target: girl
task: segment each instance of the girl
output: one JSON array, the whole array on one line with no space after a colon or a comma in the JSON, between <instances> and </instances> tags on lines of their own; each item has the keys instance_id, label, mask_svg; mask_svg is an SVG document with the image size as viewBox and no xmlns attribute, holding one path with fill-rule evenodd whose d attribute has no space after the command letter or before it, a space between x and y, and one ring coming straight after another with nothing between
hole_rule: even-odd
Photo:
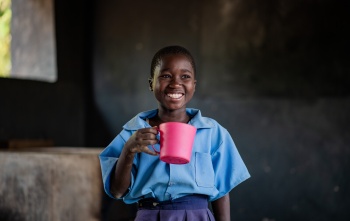
<instances>
[{"instance_id":1,"label":"girl","mask_svg":"<svg viewBox=\"0 0 350 221\"><path fill-rule=\"evenodd\" d=\"M211 220L230 220L230 213L229 194L230 190L243 181L250 177L249 173L237 150L235 145L228 131L211 118L203 117L199 110L185 107L195 93L196 81L196 71L194 59L188 50L180 46L171 46L160 49L154 56L151 65L151 76L149 80L149 86L158 102L158 109L140 113L124 125L122 132L99 154L105 192L112 198L121 199L126 203L138 203L138 210L135 221L145 220L149 221L182 220L200 221ZM153 145L159 149L157 135L159 125L165 122L180 122L189 124L197 128L190 163L181 165L169 164L161 161L155 152L149 147ZM208 201L212 203L213 215L208 207Z\"/></svg>"}]
</instances>

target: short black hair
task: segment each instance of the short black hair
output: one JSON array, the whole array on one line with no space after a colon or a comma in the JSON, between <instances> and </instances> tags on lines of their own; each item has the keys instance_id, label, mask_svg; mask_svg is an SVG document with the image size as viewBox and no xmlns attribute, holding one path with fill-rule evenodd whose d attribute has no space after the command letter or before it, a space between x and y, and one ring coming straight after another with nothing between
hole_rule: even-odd
<instances>
[{"instance_id":1,"label":"short black hair","mask_svg":"<svg viewBox=\"0 0 350 221\"><path fill-rule=\"evenodd\" d=\"M153 79L155 69L160 63L163 56L169 55L173 55L180 54L186 56L189 60L191 64L194 71L194 75L196 72L196 68L194 59L190 52L185 48L181 46L175 45L171 46L168 46L161 49L155 54L153 58L151 63L151 67L150 74Z\"/></svg>"}]
</instances>

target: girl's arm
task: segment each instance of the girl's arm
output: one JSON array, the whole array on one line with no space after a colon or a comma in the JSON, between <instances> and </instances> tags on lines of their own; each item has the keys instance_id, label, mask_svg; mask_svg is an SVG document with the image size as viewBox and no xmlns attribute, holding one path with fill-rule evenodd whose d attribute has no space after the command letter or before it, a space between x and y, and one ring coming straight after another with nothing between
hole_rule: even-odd
<instances>
[{"instance_id":1,"label":"girl's arm","mask_svg":"<svg viewBox=\"0 0 350 221\"><path fill-rule=\"evenodd\" d=\"M159 141L155 138L158 132L156 128L144 128L135 132L129 139L125 144L117 162L114 172L111 176L110 183L110 190L113 195L117 198L121 198L126 193L128 188L130 185L131 176L131 172L133 164L133 160L136 153L144 152L153 155L157 155L157 153L149 149L147 145L154 145Z\"/></svg>"},{"instance_id":2,"label":"girl's arm","mask_svg":"<svg viewBox=\"0 0 350 221\"><path fill-rule=\"evenodd\" d=\"M214 215L216 221L230 221L230 201L229 194L226 194L226 195L212 202L212 207Z\"/></svg>"},{"instance_id":3,"label":"girl's arm","mask_svg":"<svg viewBox=\"0 0 350 221\"><path fill-rule=\"evenodd\" d=\"M134 157L135 153L130 152L125 146L124 147L115 167L114 173L111 174L110 185L110 190L114 197L119 198L120 198L125 194L127 190L130 185L131 175L131 171Z\"/></svg>"}]
</instances>

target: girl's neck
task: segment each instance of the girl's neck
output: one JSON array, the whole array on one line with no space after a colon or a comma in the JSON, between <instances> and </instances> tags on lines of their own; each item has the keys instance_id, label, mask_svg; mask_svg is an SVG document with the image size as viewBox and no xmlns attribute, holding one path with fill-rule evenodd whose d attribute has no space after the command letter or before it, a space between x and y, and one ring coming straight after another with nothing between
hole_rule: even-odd
<instances>
[{"instance_id":1,"label":"girl's neck","mask_svg":"<svg viewBox=\"0 0 350 221\"><path fill-rule=\"evenodd\" d=\"M184 110L170 111L166 111L158 109L158 111L157 115L150 119L149 119L151 126L159 126L159 124L167 122L177 122L188 123L190 119L190 117L191 116L187 115L185 108Z\"/></svg>"}]
</instances>

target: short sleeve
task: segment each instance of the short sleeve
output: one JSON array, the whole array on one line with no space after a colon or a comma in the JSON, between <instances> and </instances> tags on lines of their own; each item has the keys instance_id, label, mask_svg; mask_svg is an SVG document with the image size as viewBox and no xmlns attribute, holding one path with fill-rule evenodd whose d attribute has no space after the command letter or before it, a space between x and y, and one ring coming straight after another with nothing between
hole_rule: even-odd
<instances>
[{"instance_id":1,"label":"short sleeve","mask_svg":"<svg viewBox=\"0 0 350 221\"><path fill-rule=\"evenodd\" d=\"M235 187L242 182L250 177L250 175L239 153L233 140L227 130L221 127L217 134L219 138L218 147L212 154L212 161L215 174L214 183L219 192L216 196L211 197L210 200L211 201L215 200L225 195L231 191Z\"/></svg>"},{"instance_id":2,"label":"short sleeve","mask_svg":"<svg viewBox=\"0 0 350 221\"><path fill-rule=\"evenodd\" d=\"M125 143L125 141L121 135L120 133L100 154L99 157L102 175L103 184L106 194L112 198L116 199L113 195L110 190L110 179L120 155ZM129 188L129 191L134 182L134 176L135 172L133 168L131 175L131 184Z\"/></svg>"}]
</instances>

